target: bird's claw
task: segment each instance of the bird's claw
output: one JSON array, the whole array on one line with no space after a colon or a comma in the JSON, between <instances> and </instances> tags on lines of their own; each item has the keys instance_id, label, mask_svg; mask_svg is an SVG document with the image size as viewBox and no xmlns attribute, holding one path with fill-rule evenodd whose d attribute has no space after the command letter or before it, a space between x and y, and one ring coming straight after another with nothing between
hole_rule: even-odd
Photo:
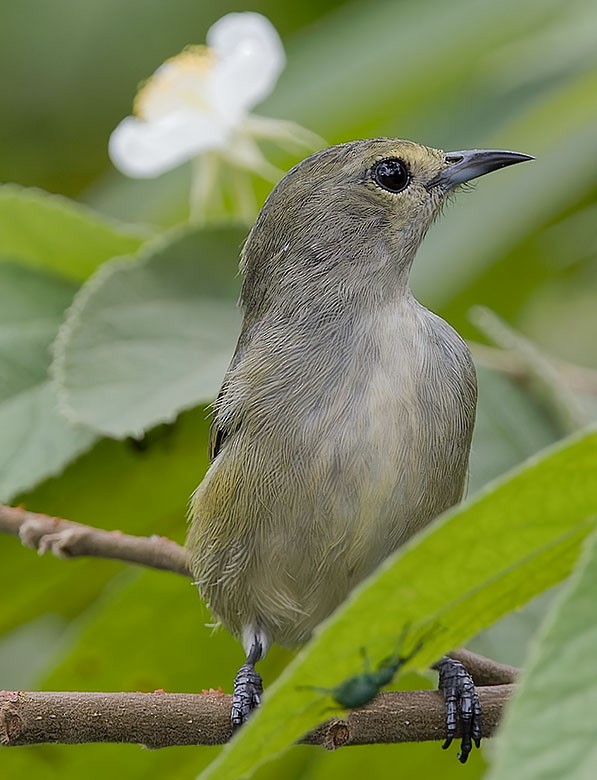
<instances>
[{"instance_id":1,"label":"bird's claw","mask_svg":"<svg viewBox=\"0 0 597 780\"><path fill-rule=\"evenodd\" d=\"M478 695L472 678L462 663L446 656L437 663L436 667L439 671L439 688L444 694L446 706L446 717L447 737L442 747L446 750L454 739L459 721L461 729L461 751L458 756L460 762L465 764L472 749L473 742L479 749L482 735L481 708Z\"/></svg>"},{"instance_id":2,"label":"bird's claw","mask_svg":"<svg viewBox=\"0 0 597 780\"><path fill-rule=\"evenodd\" d=\"M262 678L251 663L245 663L239 670L234 681L234 685L231 712L231 722L234 730L245 723L252 711L258 707L261 702L263 690Z\"/></svg>"}]
</instances>

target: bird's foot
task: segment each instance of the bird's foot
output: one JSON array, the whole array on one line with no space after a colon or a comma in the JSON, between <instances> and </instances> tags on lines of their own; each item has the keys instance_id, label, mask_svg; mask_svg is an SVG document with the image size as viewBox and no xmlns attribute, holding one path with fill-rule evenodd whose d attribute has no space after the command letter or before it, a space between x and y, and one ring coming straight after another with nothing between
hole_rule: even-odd
<instances>
[{"instance_id":1,"label":"bird's foot","mask_svg":"<svg viewBox=\"0 0 597 780\"><path fill-rule=\"evenodd\" d=\"M258 707L261 702L261 698L263 691L262 679L252 663L246 662L239 670L235 678L234 683L231 713L231 722L234 730L245 723L252 711Z\"/></svg>"},{"instance_id":2,"label":"bird's foot","mask_svg":"<svg viewBox=\"0 0 597 780\"><path fill-rule=\"evenodd\" d=\"M444 694L446 706L446 715L447 737L443 745L443 749L447 749L455 737L458 721L460 721L461 735L461 751L458 756L460 762L465 764L472 749L473 742L479 749L482 735L481 708L477 692L472 678L462 663L445 655L435 666L439 672L439 688Z\"/></svg>"}]
</instances>

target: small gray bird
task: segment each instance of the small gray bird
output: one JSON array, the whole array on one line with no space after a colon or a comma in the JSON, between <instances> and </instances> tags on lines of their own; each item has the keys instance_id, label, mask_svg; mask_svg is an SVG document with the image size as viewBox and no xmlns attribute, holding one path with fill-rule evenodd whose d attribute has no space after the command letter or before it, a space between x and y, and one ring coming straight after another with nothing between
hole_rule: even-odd
<instances>
[{"instance_id":1,"label":"small gray bird","mask_svg":"<svg viewBox=\"0 0 597 780\"><path fill-rule=\"evenodd\" d=\"M459 185L496 169L533 158L503 150L469 150L446 153L405 140L375 139L341 144L316 153L293 168L271 192L242 250L244 320L238 344L215 405L210 445L212 465L193 496L188 544L192 569L202 595L217 618L242 641L247 657L235 680L232 722L240 725L260 702L263 684L254 666L273 641L290 647L304 642L355 586L413 534L461 499L465 486L476 402L476 374L467 345L445 321L422 306L408 289L409 273L417 249L449 193ZM456 725L453 703L471 679L448 658L439 663L448 707L448 738ZM481 736L478 707L472 693L465 704L472 713L464 728L462 761Z\"/></svg>"}]
</instances>

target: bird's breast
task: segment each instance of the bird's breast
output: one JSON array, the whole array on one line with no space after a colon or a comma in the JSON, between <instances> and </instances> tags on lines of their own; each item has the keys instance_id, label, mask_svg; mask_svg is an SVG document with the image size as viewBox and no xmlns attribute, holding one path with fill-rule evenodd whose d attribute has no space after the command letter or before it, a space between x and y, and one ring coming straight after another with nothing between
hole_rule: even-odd
<instances>
[{"instance_id":1,"label":"bird's breast","mask_svg":"<svg viewBox=\"0 0 597 780\"><path fill-rule=\"evenodd\" d=\"M228 379L218 412L232 431L195 496L191 539L194 550L194 572L213 608L237 631L250 619L233 616L228 607L236 603L238 614L257 615L278 642L300 642L345 597L349 590L413 533L462 497L475 409L474 372L466 346L448 325L415 303L379 310L370 316L320 333L316 342L300 332L277 337L275 332L262 332L259 342L250 343Z\"/></svg>"},{"instance_id":2,"label":"bird's breast","mask_svg":"<svg viewBox=\"0 0 597 780\"><path fill-rule=\"evenodd\" d=\"M250 465L250 480L257 501L271 511L264 513L268 537L277 536L278 517L291 518L304 539L313 540L317 554L325 555L326 546L344 550L348 561L361 556L364 569L373 566L392 549L460 498L464 487L475 408L475 375L466 345L448 325L410 298L329 330L317 344L297 333L295 344L274 356L272 372L246 395L253 397L252 408L246 410L242 447ZM289 536L285 526L279 538Z\"/></svg>"}]
</instances>

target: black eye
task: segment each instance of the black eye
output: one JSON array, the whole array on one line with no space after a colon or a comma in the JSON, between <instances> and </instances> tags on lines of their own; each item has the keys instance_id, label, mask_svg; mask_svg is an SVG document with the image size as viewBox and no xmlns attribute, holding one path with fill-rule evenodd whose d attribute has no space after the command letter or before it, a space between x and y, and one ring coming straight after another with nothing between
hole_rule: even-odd
<instances>
[{"instance_id":1,"label":"black eye","mask_svg":"<svg viewBox=\"0 0 597 780\"><path fill-rule=\"evenodd\" d=\"M401 160L397 158L390 158L378 162L373 166L372 173L373 179L379 186L388 191L394 193L400 192L406 188L410 182L410 173L406 164Z\"/></svg>"}]
</instances>

